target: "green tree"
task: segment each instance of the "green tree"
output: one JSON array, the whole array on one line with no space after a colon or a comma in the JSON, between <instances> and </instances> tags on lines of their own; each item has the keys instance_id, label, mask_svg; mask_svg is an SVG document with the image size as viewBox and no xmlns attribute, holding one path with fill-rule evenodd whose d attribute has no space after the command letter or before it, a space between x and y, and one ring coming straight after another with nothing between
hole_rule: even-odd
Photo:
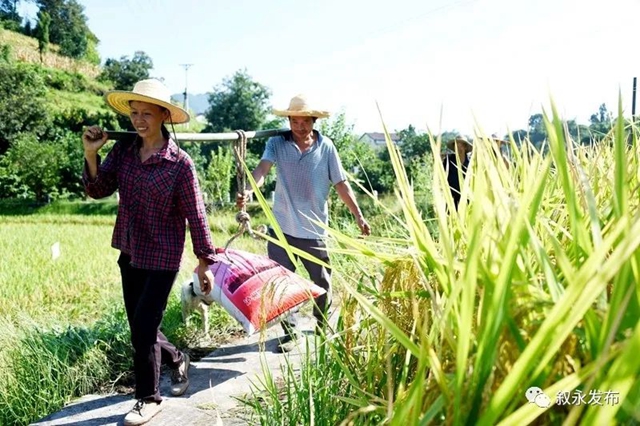
<instances>
[{"instance_id":1,"label":"green tree","mask_svg":"<svg viewBox=\"0 0 640 426\"><path fill-rule=\"evenodd\" d=\"M547 133L546 128L544 122L544 117L542 113L538 113L530 116L528 123L529 125L528 134L530 142L535 146L539 148L542 144L547 138Z\"/></svg>"},{"instance_id":2,"label":"green tree","mask_svg":"<svg viewBox=\"0 0 640 426\"><path fill-rule=\"evenodd\" d=\"M49 121L45 105L42 100L46 95L46 87L40 75L30 68L25 66L14 66L6 64L0 64L0 111L2 111L2 118L0 122L0 154L6 152L16 137L22 133L42 134L47 128Z\"/></svg>"},{"instance_id":3,"label":"green tree","mask_svg":"<svg viewBox=\"0 0 640 426\"><path fill-rule=\"evenodd\" d=\"M431 147L428 133L418 134L414 126L410 124L407 128L402 130L397 133L399 138L398 144L404 160L408 164L412 159L422 157L427 153L431 152Z\"/></svg>"},{"instance_id":4,"label":"green tree","mask_svg":"<svg viewBox=\"0 0 640 426\"><path fill-rule=\"evenodd\" d=\"M87 25L87 19L84 13L84 7L75 0L35 0L41 11L48 13L51 19L50 28L50 41L55 44L59 45L61 54L75 58L85 58L89 48L90 40L97 40L97 38L90 30Z\"/></svg>"},{"instance_id":5,"label":"green tree","mask_svg":"<svg viewBox=\"0 0 640 426\"><path fill-rule=\"evenodd\" d=\"M215 87L209 95L209 107L205 113L208 123L202 132L225 132L242 129L246 131L277 127L283 127L278 124L284 122L279 118L274 121L268 121L270 110L269 100L271 95L269 88L253 79L245 69L236 71L231 77L224 78L221 84ZM248 142L246 164L256 164L264 151L266 139L253 139ZM207 158L213 146L209 145L202 145L202 152ZM270 182L265 182L264 191L269 191L272 186ZM231 186L235 189L235 183Z\"/></svg>"},{"instance_id":6,"label":"green tree","mask_svg":"<svg viewBox=\"0 0 640 426\"><path fill-rule=\"evenodd\" d=\"M216 86L209 96L209 107L205 114L209 124L204 131L209 132L222 132L240 129L245 130L253 130L262 129L267 120L270 109L269 101L271 93L267 87L253 80L246 70L238 70L233 76L224 79L221 85Z\"/></svg>"},{"instance_id":7,"label":"green tree","mask_svg":"<svg viewBox=\"0 0 640 426\"><path fill-rule=\"evenodd\" d=\"M17 10L17 7L19 0L0 0L0 28L3 27L9 30L19 32L22 19Z\"/></svg>"},{"instance_id":8,"label":"green tree","mask_svg":"<svg viewBox=\"0 0 640 426\"><path fill-rule=\"evenodd\" d=\"M210 160L205 175L205 181L203 187L203 191L209 195L211 199L220 204L227 201L231 190L231 180L235 175L235 164L233 155L228 147L222 146L218 146L216 150L210 153Z\"/></svg>"},{"instance_id":9,"label":"green tree","mask_svg":"<svg viewBox=\"0 0 640 426\"><path fill-rule=\"evenodd\" d=\"M51 18L49 14L45 11L38 11L38 22L36 28L36 37L38 41L38 47L40 55L41 62L43 62L43 55L47 52L50 41L50 32Z\"/></svg>"},{"instance_id":10,"label":"green tree","mask_svg":"<svg viewBox=\"0 0 640 426\"><path fill-rule=\"evenodd\" d=\"M98 80L105 81L109 81L113 83L116 90L131 90L137 81L149 78L150 72L153 68L153 61L144 51L136 51L131 59L127 56L122 56L119 60L111 58L107 59Z\"/></svg>"},{"instance_id":11,"label":"green tree","mask_svg":"<svg viewBox=\"0 0 640 426\"><path fill-rule=\"evenodd\" d=\"M604 103L599 106L598 112L591 115L589 129L592 135L595 140L601 140L605 135L611 131L614 122L612 114L608 110Z\"/></svg>"}]
</instances>

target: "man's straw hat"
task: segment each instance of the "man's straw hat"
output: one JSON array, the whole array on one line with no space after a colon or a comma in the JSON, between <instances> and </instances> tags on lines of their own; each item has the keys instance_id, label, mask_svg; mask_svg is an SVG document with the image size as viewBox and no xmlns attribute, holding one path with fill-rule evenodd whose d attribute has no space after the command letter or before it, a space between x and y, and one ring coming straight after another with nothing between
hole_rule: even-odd
<instances>
[{"instance_id":1,"label":"man's straw hat","mask_svg":"<svg viewBox=\"0 0 640 426\"><path fill-rule=\"evenodd\" d=\"M318 118L325 118L329 116L329 112L327 111L315 109L310 106L305 95L300 94L293 97L290 102L288 109L284 110L277 110L275 109L272 111L274 115L287 117L288 116L313 117Z\"/></svg>"},{"instance_id":2,"label":"man's straw hat","mask_svg":"<svg viewBox=\"0 0 640 426\"><path fill-rule=\"evenodd\" d=\"M457 137L447 142L447 147L451 150L455 150L455 146L457 142L465 143L468 147L469 151L472 151L473 148L473 144L466 137L462 136Z\"/></svg>"},{"instance_id":3,"label":"man's straw hat","mask_svg":"<svg viewBox=\"0 0 640 426\"><path fill-rule=\"evenodd\" d=\"M170 95L170 91L163 83L156 79L145 79L136 83L132 91L124 91L116 90L105 93L105 99L109 106L119 113L124 115L129 116L131 111L130 102L137 101L149 103L157 105L167 109L170 113L170 117L166 122L175 124L186 123L190 120L189 114L183 109L171 103Z\"/></svg>"}]
</instances>

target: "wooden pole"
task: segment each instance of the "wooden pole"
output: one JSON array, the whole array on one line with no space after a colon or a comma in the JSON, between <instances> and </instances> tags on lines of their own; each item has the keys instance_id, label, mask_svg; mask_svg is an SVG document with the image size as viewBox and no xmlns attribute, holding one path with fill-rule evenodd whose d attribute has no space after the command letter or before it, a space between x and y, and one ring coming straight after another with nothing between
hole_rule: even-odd
<instances>
[{"instance_id":1,"label":"wooden pole","mask_svg":"<svg viewBox=\"0 0 640 426\"><path fill-rule=\"evenodd\" d=\"M231 141L238 140L239 136L236 132L231 132L227 133L176 133L176 138L180 141L206 142L223 141ZM272 129L270 130L248 131L245 134L247 139L260 138L269 137L279 135L289 130L290 129ZM137 132L123 131L112 131L106 130L109 139L116 140L120 140L126 138L135 136Z\"/></svg>"}]
</instances>

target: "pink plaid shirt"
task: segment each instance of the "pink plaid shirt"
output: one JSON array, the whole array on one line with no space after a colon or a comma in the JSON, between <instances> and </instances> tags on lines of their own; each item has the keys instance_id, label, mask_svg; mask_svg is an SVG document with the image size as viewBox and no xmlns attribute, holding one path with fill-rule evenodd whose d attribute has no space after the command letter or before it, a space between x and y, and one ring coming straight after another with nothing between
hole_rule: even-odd
<instances>
[{"instance_id":1,"label":"pink plaid shirt","mask_svg":"<svg viewBox=\"0 0 640 426\"><path fill-rule=\"evenodd\" d=\"M142 164L139 155L138 144L130 142L117 142L102 163L98 156L98 174L94 181L89 180L86 163L83 173L83 181L87 195L95 199L104 198L119 190L120 198L117 217L112 240L112 246L131 256L132 267L154 270L179 270L185 243L186 224L188 220L195 255L211 264L215 262L215 252L210 235L204 203L200 192L194 164L191 158L170 139L161 150Z\"/></svg>"}]
</instances>

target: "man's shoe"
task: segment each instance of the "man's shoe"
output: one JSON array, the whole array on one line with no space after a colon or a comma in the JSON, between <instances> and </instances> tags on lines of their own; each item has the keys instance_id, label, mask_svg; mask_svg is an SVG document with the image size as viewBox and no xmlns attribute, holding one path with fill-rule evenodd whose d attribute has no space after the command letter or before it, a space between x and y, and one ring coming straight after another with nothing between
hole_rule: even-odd
<instances>
[{"instance_id":1,"label":"man's shoe","mask_svg":"<svg viewBox=\"0 0 640 426\"><path fill-rule=\"evenodd\" d=\"M190 364L190 359L188 354L183 353L183 361L181 365L176 369L171 372L171 392L170 390L172 396L180 396L184 394L189 386L188 371Z\"/></svg>"},{"instance_id":2,"label":"man's shoe","mask_svg":"<svg viewBox=\"0 0 640 426\"><path fill-rule=\"evenodd\" d=\"M279 353L285 353L290 352L297 346L297 342L298 338L297 334L288 334L281 338L277 348Z\"/></svg>"},{"instance_id":3,"label":"man's shoe","mask_svg":"<svg viewBox=\"0 0 640 426\"><path fill-rule=\"evenodd\" d=\"M124 418L123 426L135 426L147 423L153 417L162 410L162 406L160 402L138 400L130 412L128 412Z\"/></svg>"}]
</instances>

